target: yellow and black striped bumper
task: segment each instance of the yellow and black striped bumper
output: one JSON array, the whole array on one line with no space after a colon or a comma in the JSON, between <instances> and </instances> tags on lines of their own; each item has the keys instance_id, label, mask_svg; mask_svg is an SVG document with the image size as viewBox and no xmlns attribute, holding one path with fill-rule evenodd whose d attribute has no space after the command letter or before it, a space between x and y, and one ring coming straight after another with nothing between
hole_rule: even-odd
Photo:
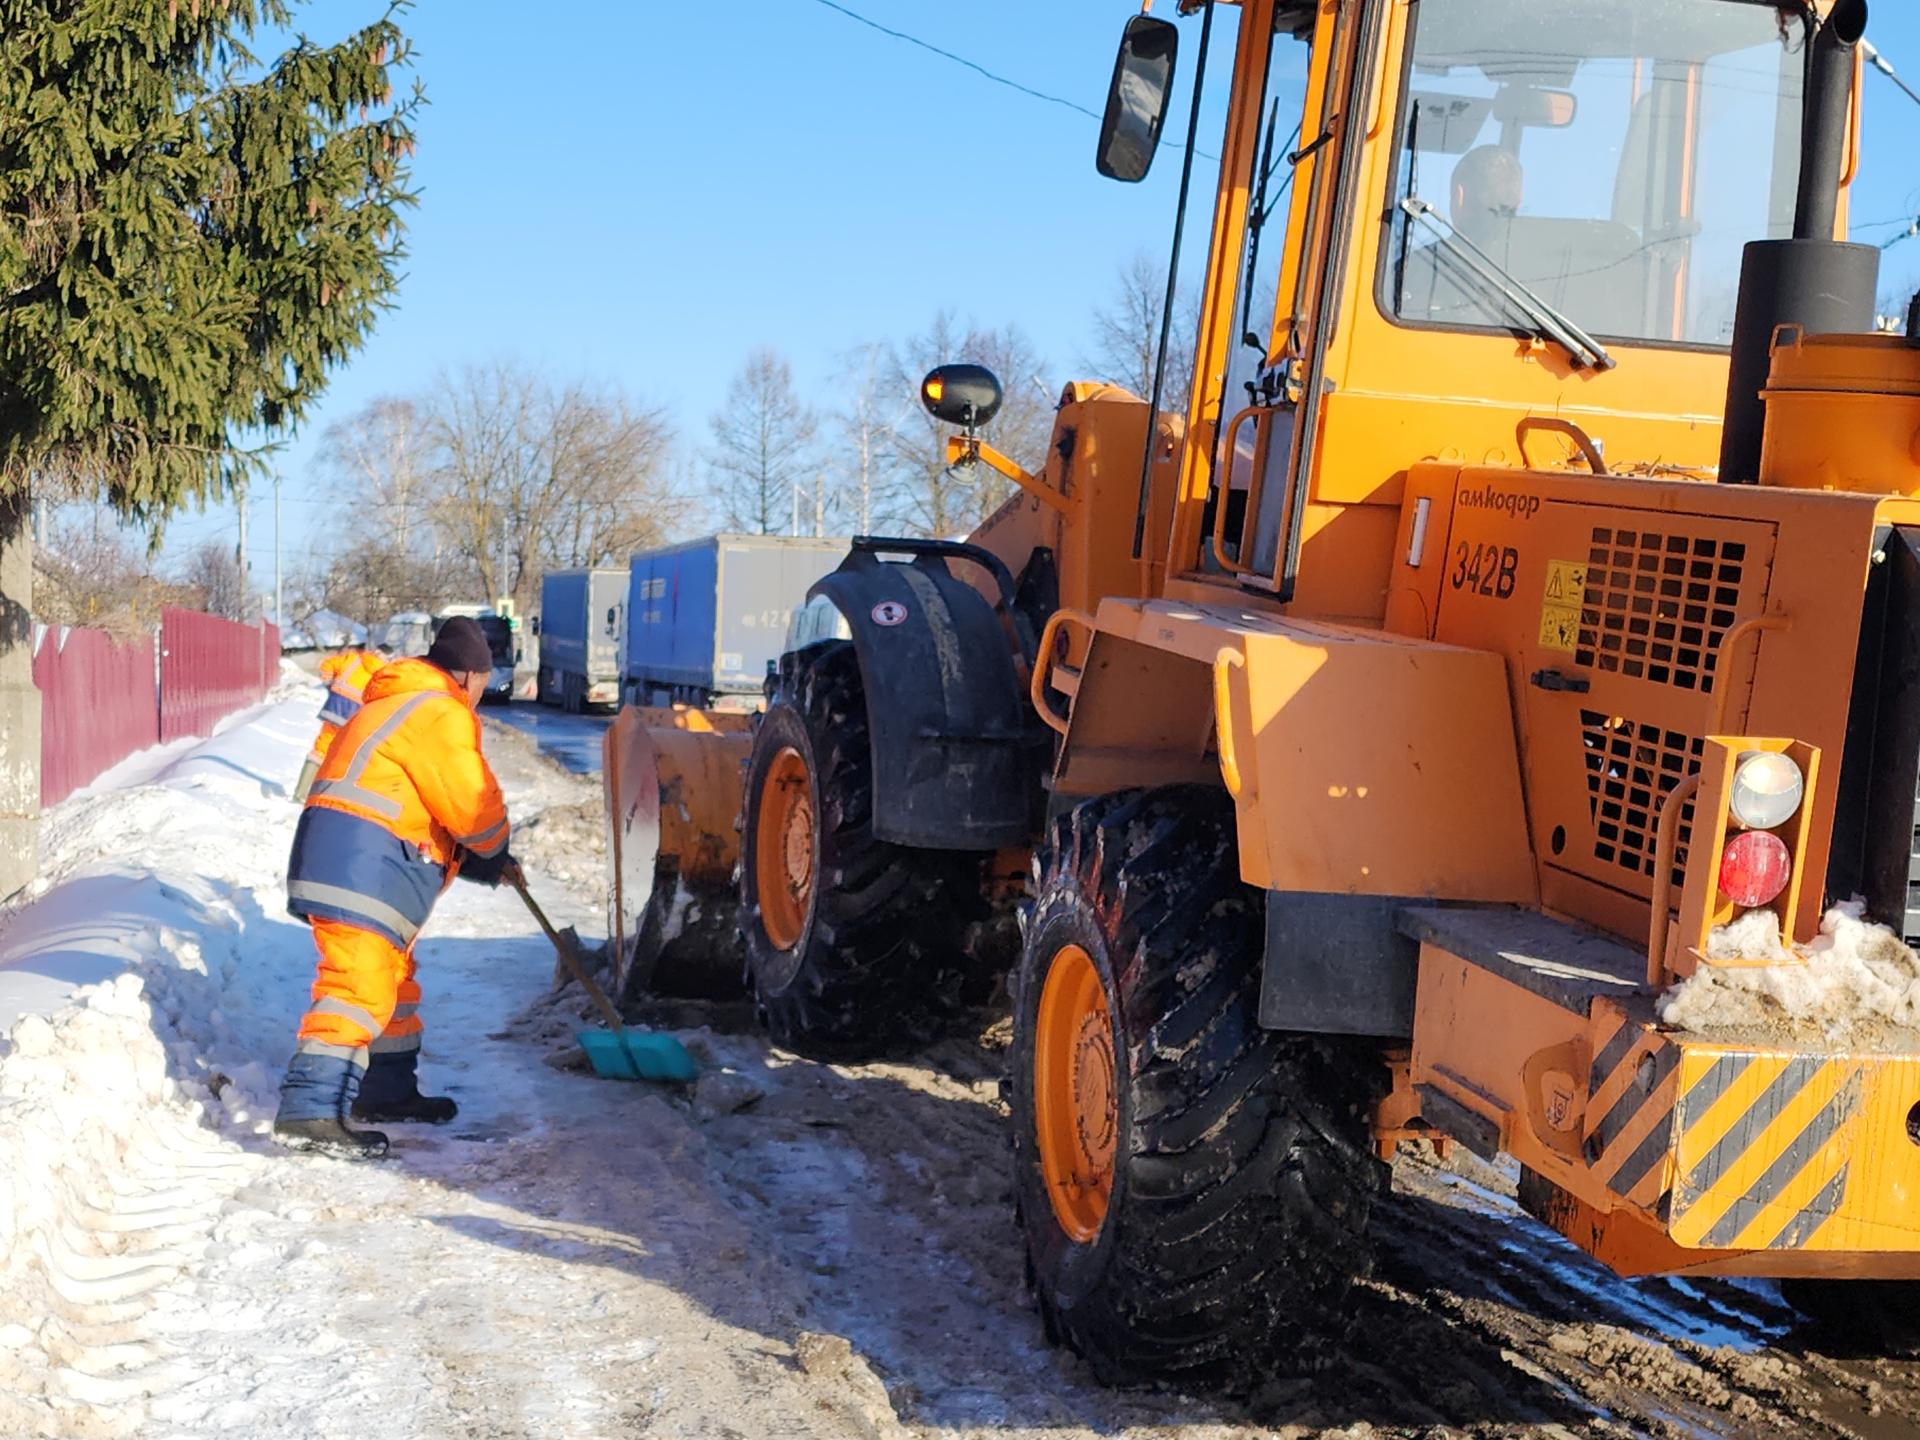
<instances>
[{"instance_id":1,"label":"yellow and black striped bumper","mask_svg":"<svg viewBox=\"0 0 1920 1440\"><path fill-rule=\"evenodd\" d=\"M1595 1005L1583 1149L1589 1176L1665 1232L1670 1243L1687 1250L1725 1252L1920 1252L1920 1055L1814 1051L1803 1047L1731 1043L1663 1032L1606 1001Z\"/></svg>"}]
</instances>

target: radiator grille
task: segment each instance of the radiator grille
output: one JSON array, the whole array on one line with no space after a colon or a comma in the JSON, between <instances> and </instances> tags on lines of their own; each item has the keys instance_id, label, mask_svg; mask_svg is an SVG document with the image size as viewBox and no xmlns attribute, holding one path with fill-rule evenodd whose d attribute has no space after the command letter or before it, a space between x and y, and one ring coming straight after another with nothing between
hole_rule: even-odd
<instances>
[{"instance_id":1,"label":"radiator grille","mask_svg":"<svg viewBox=\"0 0 1920 1440\"><path fill-rule=\"evenodd\" d=\"M1702 739L1658 726L1584 709L1580 717L1596 859L1643 877L1653 877L1656 867L1656 837L1660 800L1701 766ZM1682 883L1694 803L1688 800L1680 811L1674 882Z\"/></svg>"},{"instance_id":2,"label":"radiator grille","mask_svg":"<svg viewBox=\"0 0 1920 1440\"><path fill-rule=\"evenodd\" d=\"M1699 535L1665 534L1648 530L1593 527L1576 655L1578 665L1693 691L1712 691L1714 656L1724 633L1735 621L1744 571L1745 543Z\"/></svg>"}]
</instances>

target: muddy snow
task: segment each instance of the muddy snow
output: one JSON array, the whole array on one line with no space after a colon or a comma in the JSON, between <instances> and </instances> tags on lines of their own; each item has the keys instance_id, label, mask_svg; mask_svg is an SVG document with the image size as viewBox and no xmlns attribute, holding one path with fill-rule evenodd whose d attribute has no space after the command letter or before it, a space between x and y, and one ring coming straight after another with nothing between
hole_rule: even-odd
<instances>
[{"instance_id":1,"label":"muddy snow","mask_svg":"<svg viewBox=\"0 0 1920 1440\"><path fill-rule=\"evenodd\" d=\"M553 958L513 895L456 886L420 944L428 1082L463 1105L451 1127L395 1127L395 1159L363 1167L279 1152L263 1134L313 963L306 931L285 916L281 869L295 814L286 794L310 737L315 695L265 705L214 740L156 756L56 810L47 824L48 873L28 905L0 917L0 1003L17 1013L0 1058L0 1436L358 1436L1227 1437L1337 1435L1911 1435L1920 1420L1920 1367L1846 1355L1837 1339L1803 1329L1768 1284L1617 1280L1518 1212L1510 1170L1409 1154L1377 1219L1376 1275L1357 1292L1355 1340L1249 1399L1105 1391L1045 1340L1027 1298L1007 1193L1003 1022L896 1064L824 1067L769 1049L735 1006L661 1008L709 1076L691 1095L598 1080L563 1065L584 1005L548 991ZM536 891L560 921L600 935L597 805L589 785L490 729Z\"/></svg>"},{"instance_id":2,"label":"muddy snow","mask_svg":"<svg viewBox=\"0 0 1920 1440\"><path fill-rule=\"evenodd\" d=\"M1920 1042L1920 957L1886 926L1865 919L1865 904L1856 900L1833 906L1823 917L1819 934L1805 945L1786 946L1775 914L1758 909L1711 933L1707 954L1710 962L1661 997L1660 1019L1672 1026L1714 1036L1733 1034L1778 1042L1801 1037L1827 1044L1912 1049Z\"/></svg>"}]
</instances>

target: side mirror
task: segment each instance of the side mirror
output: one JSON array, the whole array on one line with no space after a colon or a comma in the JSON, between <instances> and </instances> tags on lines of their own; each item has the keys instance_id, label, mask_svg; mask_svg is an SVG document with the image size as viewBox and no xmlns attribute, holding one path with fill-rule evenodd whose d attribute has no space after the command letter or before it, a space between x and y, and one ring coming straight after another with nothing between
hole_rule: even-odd
<instances>
[{"instance_id":1,"label":"side mirror","mask_svg":"<svg viewBox=\"0 0 1920 1440\"><path fill-rule=\"evenodd\" d=\"M970 432L991 422L1003 403L1004 393L1000 383L990 370L977 364L955 363L936 368L923 379L921 393L922 404L932 416L944 423L959 426Z\"/></svg>"},{"instance_id":2,"label":"side mirror","mask_svg":"<svg viewBox=\"0 0 1920 1440\"><path fill-rule=\"evenodd\" d=\"M1100 175L1126 182L1138 182L1147 175L1159 142L1175 70L1178 36L1174 23L1142 14L1131 18L1124 29L1101 129L1096 165Z\"/></svg>"}]
</instances>

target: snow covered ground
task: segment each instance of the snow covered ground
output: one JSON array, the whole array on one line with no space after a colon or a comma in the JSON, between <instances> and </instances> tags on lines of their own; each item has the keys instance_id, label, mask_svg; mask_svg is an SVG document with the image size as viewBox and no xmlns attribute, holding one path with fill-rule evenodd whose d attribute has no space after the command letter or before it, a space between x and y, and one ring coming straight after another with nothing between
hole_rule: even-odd
<instances>
[{"instance_id":1,"label":"snow covered ground","mask_svg":"<svg viewBox=\"0 0 1920 1440\"><path fill-rule=\"evenodd\" d=\"M673 1021L708 1066L736 1071L741 1111L550 1067L581 1009L546 1000L553 958L514 896L460 886L447 896L420 946L428 1085L458 1097L463 1113L449 1128L395 1127L395 1158L370 1167L287 1154L264 1134L313 965L308 933L284 913L283 865L296 814L286 795L311 736L317 693L306 680L208 740L146 754L50 813L35 900L0 919L0 1293L0 1437L605 1437L1009 1437L1240 1440L1277 1435L1905 1435L1920 1421L1920 1367L1809 1349L1770 1286L1618 1280L1517 1212L1510 1171L1405 1160L1376 1219L1377 1277L1355 1293L1356 1334L1249 1401L1101 1390L1072 1356L1048 1347L1026 1296L1005 1181L1004 1024L899 1063L824 1067L769 1049L734 1008L684 1009ZM531 878L558 921L599 933L593 786L551 764L518 732L490 729L487 744L525 838Z\"/></svg>"}]
</instances>

